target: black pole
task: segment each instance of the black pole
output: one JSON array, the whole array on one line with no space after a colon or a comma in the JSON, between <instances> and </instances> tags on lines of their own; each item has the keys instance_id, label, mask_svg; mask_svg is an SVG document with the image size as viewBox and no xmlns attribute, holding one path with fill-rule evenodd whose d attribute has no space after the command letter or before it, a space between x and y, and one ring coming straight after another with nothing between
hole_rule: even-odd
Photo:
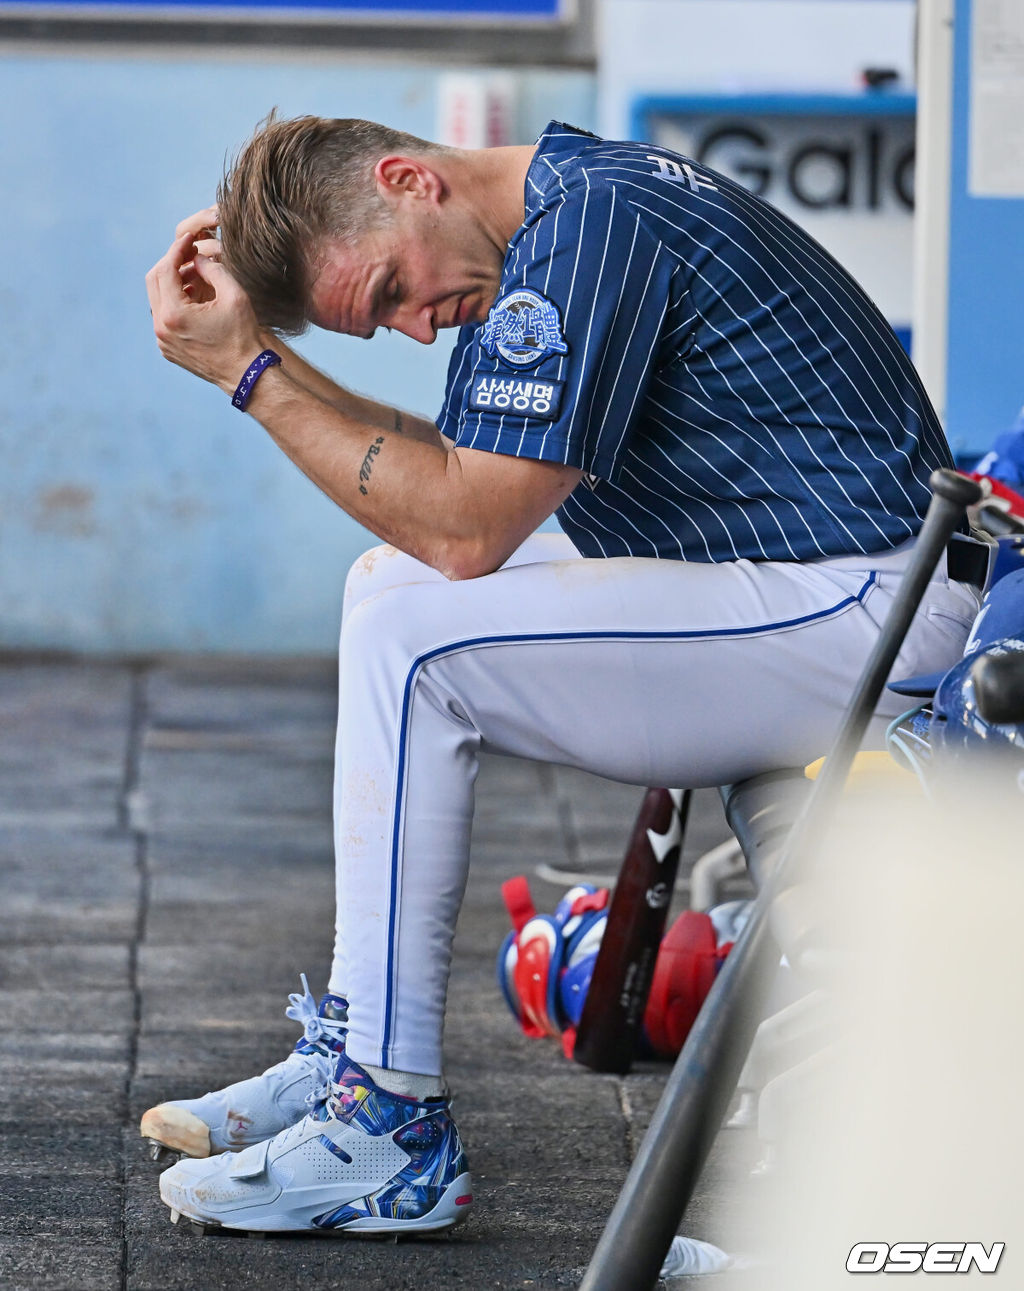
<instances>
[{"instance_id":1,"label":"black pole","mask_svg":"<svg viewBox=\"0 0 1024 1291\"><path fill-rule=\"evenodd\" d=\"M770 932L768 914L774 898L804 861L808 843L819 830L846 780L849 768L930 578L966 507L981 499L978 484L950 470L937 470L930 479L933 496L909 564L888 615L847 708L837 736L803 810L794 825L778 861L759 894L747 926L725 962L680 1053L647 1132L589 1264L579 1291L650 1291L657 1283L659 1271L701 1174L763 1013L779 954Z\"/></svg>"}]
</instances>

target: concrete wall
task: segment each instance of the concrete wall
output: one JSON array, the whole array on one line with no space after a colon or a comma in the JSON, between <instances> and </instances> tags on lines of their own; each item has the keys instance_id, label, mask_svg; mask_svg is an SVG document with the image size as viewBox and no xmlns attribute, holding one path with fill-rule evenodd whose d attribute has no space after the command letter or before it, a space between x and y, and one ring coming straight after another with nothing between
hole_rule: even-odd
<instances>
[{"instance_id":1,"label":"concrete wall","mask_svg":"<svg viewBox=\"0 0 1024 1291\"><path fill-rule=\"evenodd\" d=\"M168 244L178 218L209 202L227 152L241 143L268 109L375 118L421 134L434 133L440 67L308 53L285 56L161 52L155 49L16 47L0 48L0 226L4 231L0 297L5 335L0 350L0 648L47 647L106 652L162 649L277 652L332 651L345 569L373 539L324 498L221 393L162 361L153 343L143 277ZM449 344L423 347L398 336L367 342L320 334L302 344L308 356L349 385L432 416L439 406ZM552 115L595 125L593 78L585 71L537 69L518 72L517 142L532 139Z\"/></svg>"}]
</instances>

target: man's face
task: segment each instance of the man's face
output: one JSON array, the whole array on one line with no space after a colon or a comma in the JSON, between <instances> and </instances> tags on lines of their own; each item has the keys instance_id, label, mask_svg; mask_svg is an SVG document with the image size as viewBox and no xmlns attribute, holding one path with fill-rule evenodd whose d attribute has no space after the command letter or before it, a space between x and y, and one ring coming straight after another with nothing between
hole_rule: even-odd
<instances>
[{"instance_id":1,"label":"man's face","mask_svg":"<svg viewBox=\"0 0 1024 1291\"><path fill-rule=\"evenodd\" d=\"M484 320L497 295L503 261L472 222L421 204L399 208L392 222L365 235L356 246L328 243L325 261L311 293L311 322L324 329L370 338L379 325L397 330L424 344L432 344L439 330Z\"/></svg>"}]
</instances>

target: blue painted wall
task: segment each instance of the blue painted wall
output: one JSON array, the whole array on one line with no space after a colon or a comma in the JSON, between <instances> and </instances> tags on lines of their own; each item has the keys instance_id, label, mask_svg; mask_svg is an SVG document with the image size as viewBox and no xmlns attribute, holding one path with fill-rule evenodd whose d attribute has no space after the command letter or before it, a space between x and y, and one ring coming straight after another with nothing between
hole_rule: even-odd
<instances>
[{"instance_id":1,"label":"blue painted wall","mask_svg":"<svg viewBox=\"0 0 1024 1291\"><path fill-rule=\"evenodd\" d=\"M306 54L300 58L189 56L144 51L9 53L0 56L0 223L5 235L0 280L4 341L0 349L0 646L110 651L178 650L316 652L333 650L344 571L374 539L326 500L273 446L256 423L232 410L224 395L160 359L152 339L143 277L168 244L178 219L210 200L225 157L275 103L285 115L369 116L424 135L434 133L438 69L410 64L381 65ZM366 342L320 334L302 343L307 355L348 385L431 416L438 410L449 344L422 347L397 335ZM593 78L584 72L537 70L521 74L518 139L529 141L553 115L593 126Z\"/></svg>"},{"instance_id":2,"label":"blue painted wall","mask_svg":"<svg viewBox=\"0 0 1024 1291\"><path fill-rule=\"evenodd\" d=\"M984 453L998 433L1010 427L1024 401L1024 198L979 198L968 193L971 0L955 0L954 47L947 380L947 434L958 458Z\"/></svg>"}]
</instances>

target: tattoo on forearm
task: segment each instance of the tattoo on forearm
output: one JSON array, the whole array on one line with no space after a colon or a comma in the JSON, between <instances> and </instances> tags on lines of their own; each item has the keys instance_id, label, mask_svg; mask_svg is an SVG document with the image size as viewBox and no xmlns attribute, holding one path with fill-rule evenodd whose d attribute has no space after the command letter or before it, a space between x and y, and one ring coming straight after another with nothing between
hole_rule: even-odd
<instances>
[{"instance_id":1,"label":"tattoo on forearm","mask_svg":"<svg viewBox=\"0 0 1024 1291\"><path fill-rule=\"evenodd\" d=\"M402 434L404 429L403 422L403 418L401 412L396 409L394 413L394 431L399 434Z\"/></svg>"},{"instance_id":2,"label":"tattoo on forearm","mask_svg":"<svg viewBox=\"0 0 1024 1291\"><path fill-rule=\"evenodd\" d=\"M374 460L379 453L384 442L384 436L378 436L369 447L361 465L359 473L360 484L358 490L365 496L368 492L366 485L369 481L372 471Z\"/></svg>"}]
</instances>

